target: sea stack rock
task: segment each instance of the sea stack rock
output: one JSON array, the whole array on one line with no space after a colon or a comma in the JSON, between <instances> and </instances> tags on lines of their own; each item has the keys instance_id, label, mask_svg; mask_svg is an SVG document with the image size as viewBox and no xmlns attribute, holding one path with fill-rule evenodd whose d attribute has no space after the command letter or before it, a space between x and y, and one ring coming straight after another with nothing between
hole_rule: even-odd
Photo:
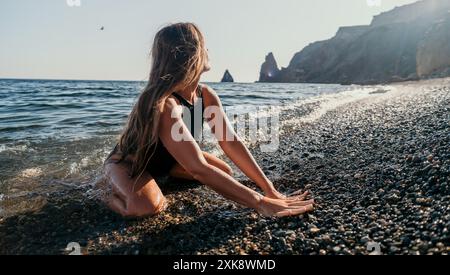
<instances>
[{"instance_id":1,"label":"sea stack rock","mask_svg":"<svg viewBox=\"0 0 450 275\"><path fill-rule=\"evenodd\" d=\"M226 70L222 79L221 82L226 83L234 82L234 79L230 73L229 70Z\"/></svg>"},{"instance_id":2,"label":"sea stack rock","mask_svg":"<svg viewBox=\"0 0 450 275\"><path fill-rule=\"evenodd\" d=\"M261 67L260 76L259 82L276 82L280 71L274 56L272 52L266 56L265 61L262 65Z\"/></svg>"}]
</instances>

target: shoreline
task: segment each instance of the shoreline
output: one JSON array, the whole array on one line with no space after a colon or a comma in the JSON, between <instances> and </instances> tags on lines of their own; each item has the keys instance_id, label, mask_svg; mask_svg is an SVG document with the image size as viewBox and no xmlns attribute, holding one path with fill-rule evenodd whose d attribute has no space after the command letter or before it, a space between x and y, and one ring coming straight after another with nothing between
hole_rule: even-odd
<instances>
[{"instance_id":1,"label":"shoreline","mask_svg":"<svg viewBox=\"0 0 450 275\"><path fill-rule=\"evenodd\" d=\"M240 207L198 184L171 180L160 187L169 201L169 209L159 216L142 220L125 220L119 217L94 200L87 198L88 187L71 187L48 195L40 210L0 219L0 254L68 254L64 249L71 242L79 242L85 254L351 254L369 254L367 243L380 242L382 254L448 254L450 250L450 185L450 154L448 150L450 142L450 78L388 84L393 89L337 105L311 120L300 121L306 111L299 107L285 112L285 118L302 116L299 123L285 125L277 153L266 154L255 152L255 158L280 191L287 192L299 189L310 189L318 204L316 211L303 216L284 218L264 218L252 211Z\"/></svg>"}]
</instances>

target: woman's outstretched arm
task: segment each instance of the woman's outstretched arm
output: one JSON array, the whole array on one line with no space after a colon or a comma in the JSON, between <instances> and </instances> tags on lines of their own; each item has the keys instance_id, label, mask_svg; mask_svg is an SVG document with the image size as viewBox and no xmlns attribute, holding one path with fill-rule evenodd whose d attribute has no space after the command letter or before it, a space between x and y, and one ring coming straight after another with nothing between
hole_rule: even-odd
<instances>
[{"instance_id":1,"label":"woman's outstretched arm","mask_svg":"<svg viewBox=\"0 0 450 275\"><path fill-rule=\"evenodd\" d=\"M180 107L178 107L174 99L168 98L164 106L164 109L161 115L159 125L159 133L162 143L182 167L192 175L196 179L225 197L245 206L252 208L264 215L271 216L280 216L297 215L313 210L312 202L300 202L284 200L276 200L264 197L253 190L241 184L228 174L217 168L207 163L203 156L202 152L183 122Z\"/></svg>"},{"instance_id":2,"label":"woman's outstretched arm","mask_svg":"<svg viewBox=\"0 0 450 275\"><path fill-rule=\"evenodd\" d=\"M266 176L248 149L235 132L228 119L223 109L220 99L217 95L214 90L207 86L202 93L205 101L205 106L210 108L213 117L210 121L210 125L213 133L216 137L220 146L224 152L244 174L258 185L268 197L281 199L286 197L278 192L274 187L272 183ZM300 196L292 197L292 199L304 199L308 193L304 193ZM221 125L223 127L217 127L217 125Z\"/></svg>"}]
</instances>

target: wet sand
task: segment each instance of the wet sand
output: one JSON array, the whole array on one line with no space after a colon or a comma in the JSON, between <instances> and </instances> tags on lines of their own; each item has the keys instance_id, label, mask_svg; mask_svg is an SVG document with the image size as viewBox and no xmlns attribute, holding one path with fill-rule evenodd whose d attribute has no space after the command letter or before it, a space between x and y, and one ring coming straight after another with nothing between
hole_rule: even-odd
<instances>
[{"instance_id":1,"label":"wet sand","mask_svg":"<svg viewBox=\"0 0 450 275\"><path fill-rule=\"evenodd\" d=\"M318 204L314 212L299 217L279 218L265 218L248 209L244 209L222 198L198 183L170 180L161 186L169 201L169 208L162 215L141 220L125 220L112 213L100 203L86 195L88 187L71 187L46 194L41 209L0 219L0 254L67 254L66 247L70 242L78 242L85 254L359 254L368 254L367 245L373 242L380 244L381 254L448 254L450 250L450 79L395 84L385 91L379 91L361 99L349 101L329 108L323 113L315 113L316 107L305 105L281 115L286 122L277 153L264 154L254 148L255 157L280 191L286 192L302 189L310 190Z\"/></svg>"}]
</instances>

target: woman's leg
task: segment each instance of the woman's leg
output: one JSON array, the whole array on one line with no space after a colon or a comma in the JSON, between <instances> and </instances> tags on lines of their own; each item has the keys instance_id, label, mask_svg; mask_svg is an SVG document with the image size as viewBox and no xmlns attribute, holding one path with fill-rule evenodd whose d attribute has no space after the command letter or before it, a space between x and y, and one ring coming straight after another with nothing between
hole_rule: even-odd
<instances>
[{"instance_id":1,"label":"woman's leg","mask_svg":"<svg viewBox=\"0 0 450 275\"><path fill-rule=\"evenodd\" d=\"M144 172L137 182L136 178L130 179L129 174L130 164L123 163L117 164L111 161L105 164L104 171L107 180L111 187L111 191L105 199L106 204L115 212L125 217L142 217L155 215L163 211L166 205L166 200L156 182L148 172Z\"/></svg>"},{"instance_id":2,"label":"woman's leg","mask_svg":"<svg viewBox=\"0 0 450 275\"><path fill-rule=\"evenodd\" d=\"M220 159L211 154L204 152L203 151L203 155L206 160L209 164L214 166L220 169L226 173L230 175L233 173L231 167L226 163ZM181 165L177 164L172 168L170 172L170 176L177 178L189 180L194 180L193 176L186 171Z\"/></svg>"}]
</instances>

